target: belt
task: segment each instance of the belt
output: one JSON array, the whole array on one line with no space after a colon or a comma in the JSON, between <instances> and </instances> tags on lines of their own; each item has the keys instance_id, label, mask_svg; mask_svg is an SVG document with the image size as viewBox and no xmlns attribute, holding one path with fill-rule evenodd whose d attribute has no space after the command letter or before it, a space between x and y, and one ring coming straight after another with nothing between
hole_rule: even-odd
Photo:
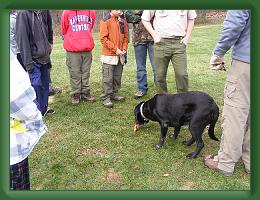
<instances>
[{"instance_id":1,"label":"belt","mask_svg":"<svg viewBox=\"0 0 260 200\"><path fill-rule=\"evenodd\" d=\"M184 38L184 36L174 36L170 38L162 38L165 39L169 39L180 40Z\"/></svg>"},{"instance_id":2,"label":"belt","mask_svg":"<svg viewBox=\"0 0 260 200\"><path fill-rule=\"evenodd\" d=\"M175 36L172 38L178 40L183 39L183 36Z\"/></svg>"}]
</instances>

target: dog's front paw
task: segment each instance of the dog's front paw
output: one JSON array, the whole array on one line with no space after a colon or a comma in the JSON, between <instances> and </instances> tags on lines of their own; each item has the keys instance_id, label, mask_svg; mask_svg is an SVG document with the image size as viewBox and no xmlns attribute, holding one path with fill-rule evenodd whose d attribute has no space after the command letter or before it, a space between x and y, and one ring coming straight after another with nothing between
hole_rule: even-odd
<instances>
[{"instance_id":1,"label":"dog's front paw","mask_svg":"<svg viewBox=\"0 0 260 200\"><path fill-rule=\"evenodd\" d=\"M195 159L197 156L198 155L194 152L192 152L186 155L186 157L190 159Z\"/></svg>"}]
</instances>

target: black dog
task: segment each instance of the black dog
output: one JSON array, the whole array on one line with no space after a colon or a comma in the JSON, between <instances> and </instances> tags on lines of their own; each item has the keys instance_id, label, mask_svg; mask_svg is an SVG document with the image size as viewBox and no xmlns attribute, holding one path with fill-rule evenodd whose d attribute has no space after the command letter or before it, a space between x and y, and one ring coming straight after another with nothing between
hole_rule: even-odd
<instances>
[{"instance_id":1,"label":"black dog","mask_svg":"<svg viewBox=\"0 0 260 200\"><path fill-rule=\"evenodd\" d=\"M206 126L210 124L208 131L209 137L214 140L219 141L214 135L214 128L219 116L219 109L212 97L205 93L201 92L194 92L196 91L167 95L169 94L158 94L146 102L142 102L137 105L134 110L135 118L135 128L143 125L150 120L159 122L161 129L161 135L159 141L156 145L156 148L159 148L163 146L166 136L169 127L174 127L174 133L170 137L176 139L180 131L182 125L188 124L192 136L190 140L182 142L186 145L190 147L196 140L196 150L190 153L185 157L192 158L196 158L204 146L204 143L202 139L202 134Z\"/></svg>"}]
</instances>

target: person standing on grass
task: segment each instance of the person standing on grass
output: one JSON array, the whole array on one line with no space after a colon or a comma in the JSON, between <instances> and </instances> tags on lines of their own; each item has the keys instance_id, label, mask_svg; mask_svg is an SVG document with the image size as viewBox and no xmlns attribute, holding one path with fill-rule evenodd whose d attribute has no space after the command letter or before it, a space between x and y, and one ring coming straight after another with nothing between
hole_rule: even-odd
<instances>
[{"instance_id":1,"label":"person standing on grass","mask_svg":"<svg viewBox=\"0 0 260 200\"><path fill-rule=\"evenodd\" d=\"M30 190L30 186L29 165L28 157L39 140L47 131L47 127L45 126L41 112L38 109L35 103L36 94L34 89L31 85L28 75L23 68L19 63L14 54L10 50L10 190Z\"/></svg>"},{"instance_id":2,"label":"person standing on grass","mask_svg":"<svg viewBox=\"0 0 260 200\"><path fill-rule=\"evenodd\" d=\"M154 40L154 57L156 72L157 85L157 89L158 93L168 93L167 85L166 80L168 67L170 60L172 63L174 68L175 74L177 92L184 92L188 91L188 83L187 62L186 47L191 36L192 30L194 25L194 21L197 16L195 10L144 10L142 16L142 22L145 27L152 36ZM153 18L153 27L151 22Z\"/></svg>"},{"instance_id":3,"label":"person standing on grass","mask_svg":"<svg viewBox=\"0 0 260 200\"><path fill-rule=\"evenodd\" d=\"M49 32L48 26L45 19L46 14L47 10L26 10L18 12L16 23L16 29L15 33L17 45L20 52L23 64L30 77L31 83L36 92L36 96L37 106L43 115L47 114L48 104L49 83L48 70L50 61L51 45L48 38Z\"/></svg>"},{"instance_id":4,"label":"person standing on grass","mask_svg":"<svg viewBox=\"0 0 260 200\"><path fill-rule=\"evenodd\" d=\"M216 170L226 176L230 176L233 175L235 165L241 157L243 161L246 173L251 173L250 166L250 17L251 15L249 10L232 10L228 11L224 22L221 36L213 52L213 55L210 61L210 65L212 65L214 69L221 69L219 66L224 64L224 56L229 49L232 48L232 61L230 69L228 73L224 91L224 105L222 115L222 134L220 147L216 156L209 155L204 158L204 164L208 167Z\"/></svg>"},{"instance_id":5,"label":"person standing on grass","mask_svg":"<svg viewBox=\"0 0 260 200\"><path fill-rule=\"evenodd\" d=\"M66 51L67 55L66 59L66 63L68 67L70 75L71 93L71 101L72 105L78 105L80 101L80 98L86 102L94 102L95 98L90 94L90 86L89 82L91 65L92 65L92 50L94 47L94 42L92 34L92 29L93 29L96 17L96 14L94 10L64 10L62 15L61 24L61 33L64 37L64 41L63 46Z\"/></svg>"},{"instance_id":6,"label":"person standing on grass","mask_svg":"<svg viewBox=\"0 0 260 200\"><path fill-rule=\"evenodd\" d=\"M136 63L136 71L137 87L137 91L134 96L135 100L142 97L147 93L148 89L147 78L146 64L147 52L149 57L153 72L154 78L154 82L156 85L156 77L154 60L153 51L153 39L149 32L147 31L141 21L141 16L143 12L143 10L126 10L125 13L126 19L128 23L132 23L133 25L133 37L132 41L134 46Z\"/></svg>"},{"instance_id":7,"label":"person standing on grass","mask_svg":"<svg viewBox=\"0 0 260 200\"><path fill-rule=\"evenodd\" d=\"M101 60L103 66L102 73L103 78L102 83L103 89L101 97L103 101L103 106L107 108L111 108L114 106L110 99L117 101L121 101L126 98L118 94L121 87L121 81L123 70L123 66L125 62L126 57L125 56L128 46L128 28L125 19L121 17L122 11L120 10L111 10L109 15L105 16L103 20L101 20L100 25L100 40L102 45Z\"/></svg>"}]
</instances>

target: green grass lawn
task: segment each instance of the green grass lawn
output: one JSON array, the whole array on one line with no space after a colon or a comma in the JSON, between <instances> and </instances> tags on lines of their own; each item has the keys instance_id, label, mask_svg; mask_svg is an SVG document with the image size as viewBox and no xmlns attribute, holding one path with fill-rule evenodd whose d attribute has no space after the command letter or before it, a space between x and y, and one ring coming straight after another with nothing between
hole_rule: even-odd
<instances>
[{"instance_id":1,"label":"green grass lawn","mask_svg":"<svg viewBox=\"0 0 260 200\"><path fill-rule=\"evenodd\" d=\"M104 109L100 99L101 87L100 43L98 39L98 34L95 34L95 48L93 52L93 63L91 71L91 81L92 94L98 99L94 104L81 102L79 106L71 106L70 101L70 87L68 70L65 62L66 54L62 46L62 42L59 38L55 38L54 49L52 56L53 67L52 74L53 85L63 88L62 94L55 95L55 100L50 106L57 111L54 115L46 117L46 123L49 130L40 141L30 156L31 184L32 190L250 190L250 176L246 174L241 161L237 164L233 177L226 177L205 167L203 163L203 156L217 153L219 146L219 142L211 140L207 134L203 135L205 146L198 158L191 160L186 158L186 154L194 150L196 146L187 147L182 145L182 141L190 138L190 133L186 127L182 128L179 138L174 141L167 138L163 148L157 150L152 146L159 140L160 130L158 123L150 122L141 130L134 134L133 127L134 123L133 108L142 100L136 100L132 98L136 90L136 71L133 47L129 43L128 58L128 63L124 68L122 83L121 94L127 98L125 102L115 103L114 109ZM210 94L216 101L222 112L223 102L223 90L227 72L219 72L208 70L208 64L214 47L219 37L221 30L221 25L195 27L188 48L188 65L190 90L199 90ZM156 92L153 82L151 66L148 64L149 91L144 100L151 98ZM176 92L173 68L170 64L168 72L168 85L170 94ZM221 135L220 118L215 128L215 134L219 139ZM230 65L230 51L225 58L228 69Z\"/></svg>"}]
</instances>

